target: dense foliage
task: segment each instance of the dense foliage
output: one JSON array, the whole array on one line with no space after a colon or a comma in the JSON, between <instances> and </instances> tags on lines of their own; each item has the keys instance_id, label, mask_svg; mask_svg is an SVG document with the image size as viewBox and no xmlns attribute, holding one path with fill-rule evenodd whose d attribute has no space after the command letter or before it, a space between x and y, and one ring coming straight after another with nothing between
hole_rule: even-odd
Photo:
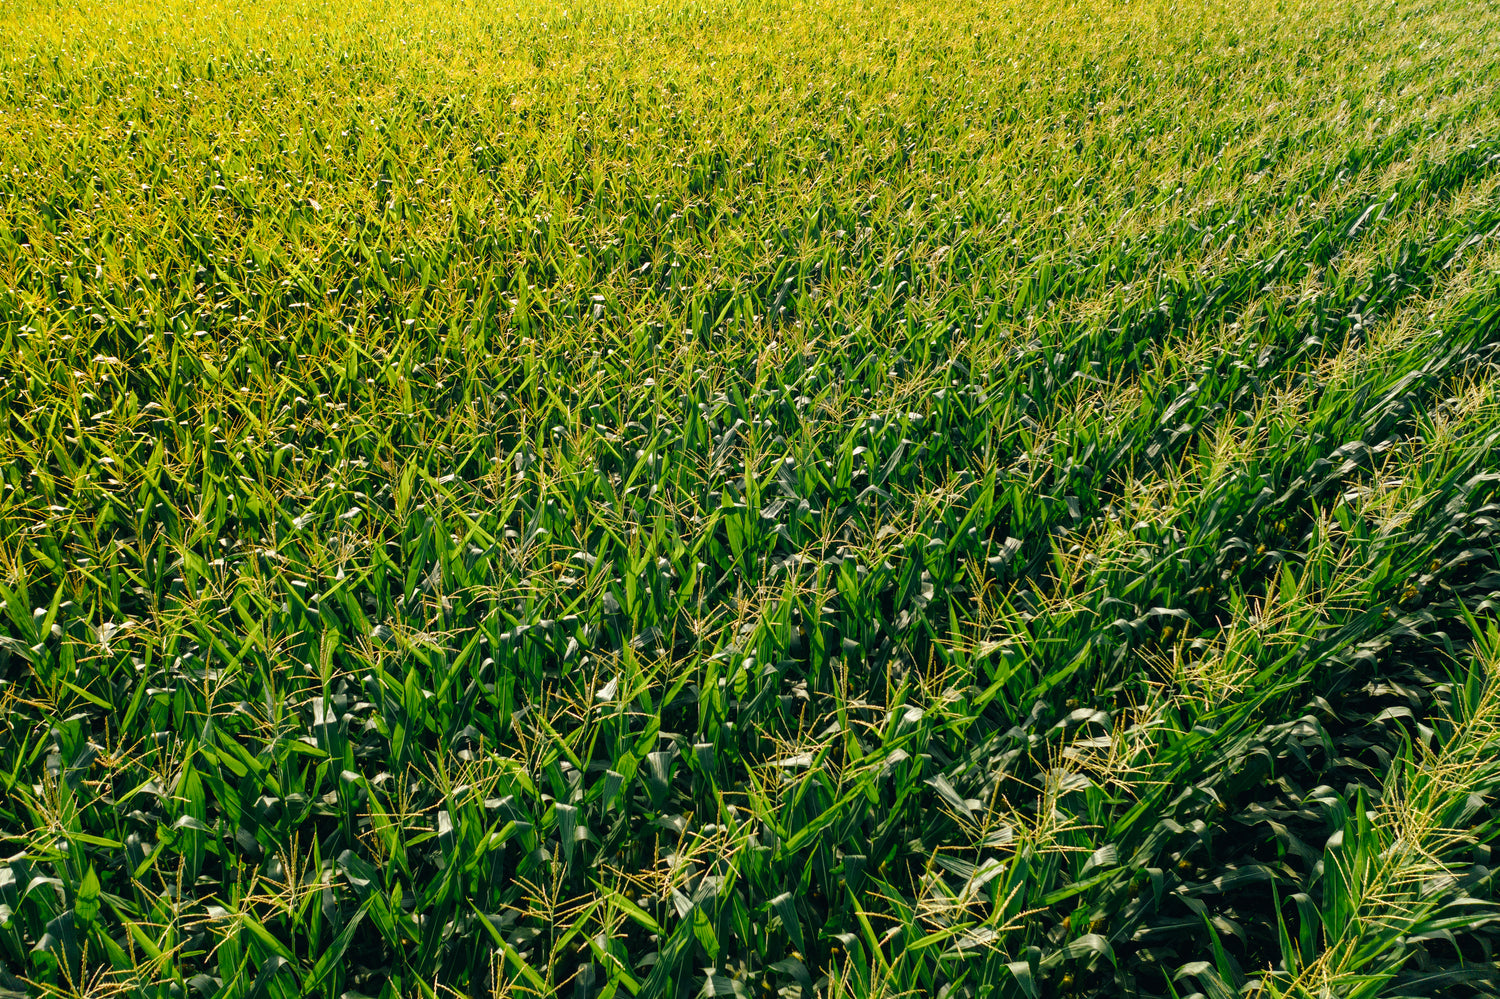
<instances>
[{"instance_id":1,"label":"dense foliage","mask_svg":"<svg viewBox=\"0 0 1500 999\"><path fill-rule=\"evenodd\" d=\"M0 13L0 924L0 989L192 999L309 995L874 996L1500 995L1500 909L1493 881L1500 802L1500 387L1500 7L1454 0L1235 3L820 0L633 3L129 0L93 6L12 0Z\"/></svg>"}]
</instances>

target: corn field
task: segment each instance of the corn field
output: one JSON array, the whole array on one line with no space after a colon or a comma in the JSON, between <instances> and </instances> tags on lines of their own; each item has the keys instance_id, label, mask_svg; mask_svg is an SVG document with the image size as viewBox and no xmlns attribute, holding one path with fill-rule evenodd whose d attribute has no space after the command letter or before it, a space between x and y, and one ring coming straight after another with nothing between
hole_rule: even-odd
<instances>
[{"instance_id":1,"label":"corn field","mask_svg":"<svg viewBox=\"0 0 1500 999\"><path fill-rule=\"evenodd\" d=\"M655 3L392 0L6 0L0 17L0 995L214 999L463 997L889 999L1500 997L1500 63L1500 6L1461 0L1099 0L663 0Z\"/></svg>"}]
</instances>

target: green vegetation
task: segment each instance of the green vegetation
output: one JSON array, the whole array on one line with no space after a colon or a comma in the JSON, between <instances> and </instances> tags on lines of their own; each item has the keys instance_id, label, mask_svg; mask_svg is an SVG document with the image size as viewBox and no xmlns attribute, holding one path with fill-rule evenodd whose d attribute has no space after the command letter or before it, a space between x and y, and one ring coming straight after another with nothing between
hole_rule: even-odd
<instances>
[{"instance_id":1,"label":"green vegetation","mask_svg":"<svg viewBox=\"0 0 1500 999\"><path fill-rule=\"evenodd\" d=\"M1500 994L1496 840L1500 835L1500 6L1451 0L1172 4L865 0L470 3L11 0L0 9L0 811L0 991L167 997L550 995L591 997L1490 996Z\"/></svg>"}]
</instances>

